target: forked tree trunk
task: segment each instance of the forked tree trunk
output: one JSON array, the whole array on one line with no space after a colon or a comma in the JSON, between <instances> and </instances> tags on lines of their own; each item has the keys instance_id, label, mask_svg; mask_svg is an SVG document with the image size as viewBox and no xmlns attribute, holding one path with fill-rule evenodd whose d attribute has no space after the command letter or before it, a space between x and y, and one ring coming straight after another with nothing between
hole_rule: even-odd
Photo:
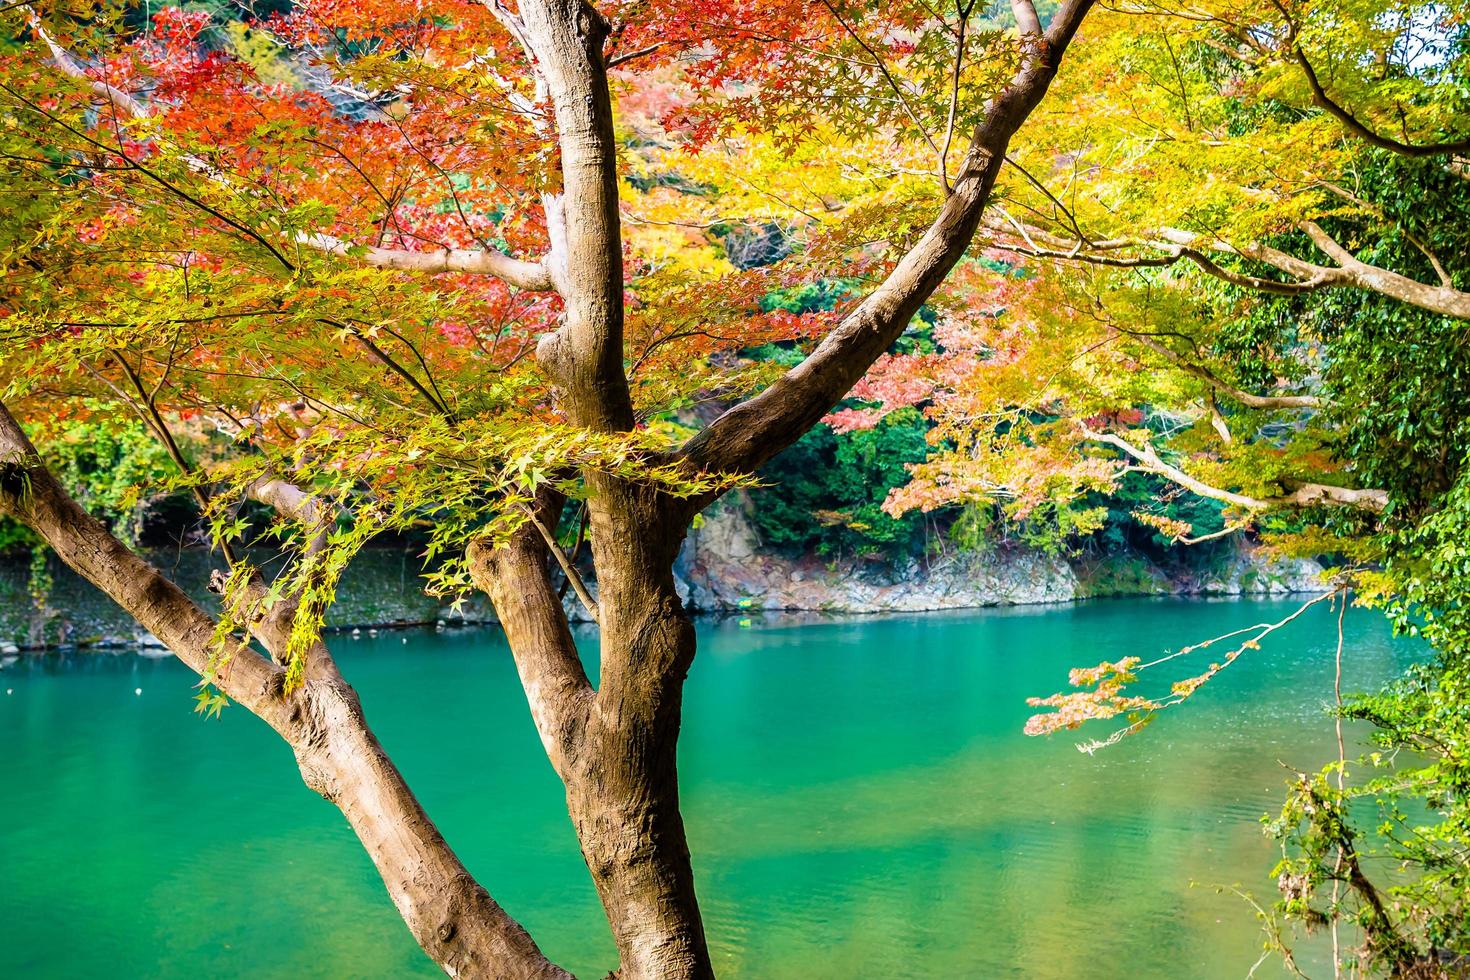
<instances>
[{"instance_id":1,"label":"forked tree trunk","mask_svg":"<svg viewBox=\"0 0 1470 980\"><path fill-rule=\"evenodd\" d=\"M506 632L552 765L564 783L569 813L619 952L619 980L639 978L704 978L713 976L679 803L676 761L684 681L695 654L695 631L675 591L671 568L687 526L688 506L640 487L595 481L597 495L591 505L601 641L601 689L594 692L585 677L550 574L546 546L540 535L524 528L504 547L471 555L475 580L490 594ZM543 495L537 506L543 524L555 525L561 499Z\"/></svg>"},{"instance_id":2,"label":"forked tree trunk","mask_svg":"<svg viewBox=\"0 0 1470 980\"><path fill-rule=\"evenodd\" d=\"M675 592L671 567L692 517L714 497L682 501L592 470L586 473L602 656L600 684L594 691L578 657L550 576L546 537L525 529L503 548L471 556L476 581L491 595L504 626L547 754L565 786L570 813L619 950L621 979L705 977L712 974L678 802L676 755L684 679L694 657L694 633ZM603 46L610 26L585 0L522 0L515 14L498 4L493 8L534 56L534 70L552 105L561 157L562 189L545 200L551 246L546 268L566 307L562 324L539 342L537 359L574 424L602 433L627 432L635 423L623 361L623 293L616 143ZM1003 163L1010 138L1039 102L1091 0L1067 0L1043 35L1030 0L1013 0L1024 35L1019 70L992 101L935 222L890 274L807 358L760 395L732 409L663 462L683 466L692 473L750 473L820 420L897 337L968 248ZM562 501L545 496L535 503L542 528L556 527Z\"/></svg>"}]
</instances>

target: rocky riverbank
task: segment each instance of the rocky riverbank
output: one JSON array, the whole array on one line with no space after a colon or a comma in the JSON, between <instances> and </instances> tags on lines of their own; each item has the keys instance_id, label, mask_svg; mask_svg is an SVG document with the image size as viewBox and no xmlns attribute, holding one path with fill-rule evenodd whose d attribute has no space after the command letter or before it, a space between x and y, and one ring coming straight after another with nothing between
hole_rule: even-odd
<instances>
[{"instance_id":1,"label":"rocky riverbank","mask_svg":"<svg viewBox=\"0 0 1470 980\"><path fill-rule=\"evenodd\" d=\"M691 611L704 614L781 611L851 614L905 612L1064 602L1104 595L1177 594L1226 595L1307 593L1322 590L1321 567L1309 561L1271 563L1245 549L1206 576L1172 576L1140 559L1122 559L1099 563L1073 562L1031 551L999 549L985 554L956 554L902 567L871 561L828 561L816 556L786 557L763 549L737 498L721 504L692 531L675 568L677 589ZM100 592L59 564L51 569L54 584L40 609L30 595L25 561L0 562L0 653L13 654L23 649L148 647L158 644ZM414 552L380 547L364 553L347 571L327 622L335 629L367 629L414 625L494 623L494 612L485 596L472 596L457 610L423 593ZM205 606L213 607L215 599L203 589L215 558L200 548L150 554L149 558ZM586 613L569 594L567 605L571 619L585 621Z\"/></svg>"},{"instance_id":2,"label":"rocky riverbank","mask_svg":"<svg viewBox=\"0 0 1470 980\"><path fill-rule=\"evenodd\" d=\"M1312 561L1270 562L1249 550L1237 551L1229 561L1205 576L1172 576L1141 559L1120 559L1105 563L1072 562L1033 551L1000 549L982 554L954 554L923 564L912 560L903 568L865 561L827 562L816 556L789 558L763 550L755 532L736 502L722 504L691 534L675 571L681 594L690 608L703 612L724 613L750 609L842 613L910 612L1023 604L1052 603L1111 595L1232 595L1308 593L1322 591L1321 566Z\"/></svg>"}]
</instances>

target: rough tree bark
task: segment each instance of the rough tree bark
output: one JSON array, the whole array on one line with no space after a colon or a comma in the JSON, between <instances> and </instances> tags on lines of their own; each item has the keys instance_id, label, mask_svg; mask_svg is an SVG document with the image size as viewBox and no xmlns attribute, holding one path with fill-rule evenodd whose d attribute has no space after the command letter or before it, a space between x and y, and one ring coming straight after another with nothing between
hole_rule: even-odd
<instances>
[{"instance_id":1,"label":"rough tree bark","mask_svg":"<svg viewBox=\"0 0 1470 980\"><path fill-rule=\"evenodd\" d=\"M672 566L694 515L714 497L683 501L636 482L586 474L602 659L595 689L582 666L553 581L548 541L530 522L501 547L471 547L472 575L496 605L547 757L565 785L568 809L617 945L620 978L700 978L713 976L679 804L676 763L683 685L695 655L694 630L675 591ZM553 112L562 168L562 188L545 199L551 250L540 264L458 252L430 261L369 254L365 260L393 267L480 269L536 289L550 284L564 300L564 320L538 347L538 360L574 423L602 433L628 431L634 422L623 358L622 252L613 119L603 48L609 26L586 0L521 0L516 11L485 1L524 45ZM305 687L285 697L280 666L242 649L218 679L222 690L270 723L294 748L305 782L341 807L376 863L392 896L420 944L452 976L564 976L463 868L428 819L366 725L356 698L323 646L311 652ZM1067 0L1043 33L1030 0L1013 0L1025 47L1018 72L987 108L936 221L883 281L805 359L763 393L727 412L665 461L708 472L750 472L790 444L831 409L897 337L969 247L1015 132L1039 104L1092 0ZM109 593L198 672L208 673L213 620L79 509L44 468L10 416L0 409L0 508L36 528L66 562ZM251 621L256 638L269 652L283 650L289 619L268 614ZM555 528L564 501L548 494L534 504L541 525ZM289 516L301 501L278 487L258 493ZM335 240L311 241L316 247L338 250Z\"/></svg>"}]
</instances>

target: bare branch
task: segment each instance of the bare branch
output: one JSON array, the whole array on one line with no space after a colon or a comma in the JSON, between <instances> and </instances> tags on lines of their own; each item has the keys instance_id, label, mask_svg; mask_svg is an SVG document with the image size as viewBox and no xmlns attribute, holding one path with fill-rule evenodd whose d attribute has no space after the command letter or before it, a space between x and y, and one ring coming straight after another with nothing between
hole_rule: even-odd
<instances>
[{"instance_id":1,"label":"bare branch","mask_svg":"<svg viewBox=\"0 0 1470 980\"><path fill-rule=\"evenodd\" d=\"M1298 226L1322 252L1339 265L1335 272L1345 283L1397 299L1428 311L1459 319L1470 319L1470 292L1454 288L1441 268L1436 268L1442 283L1432 287L1409 277L1361 261L1334 239L1314 221L1301 221Z\"/></svg>"},{"instance_id":2,"label":"bare branch","mask_svg":"<svg viewBox=\"0 0 1470 980\"><path fill-rule=\"evenodd\" d=\"M267 472L246 488L247 497L271 507L279 514L302 525L308 534L307 554L317 553L325 547L326 538L337 519L337 509L324 503L318 496L307 492L295 484Z\"/></svg>"},{"instance_id":3,"label":"bare branch","mask_svg":"<svg viewBox=\"0 0 1470 980\"><path fill-rule=\"evenodd\" d=\"M333 319L321 318L322 323L345 331L360 343L377 360L407 383L433 407L436 413L453 423L455 417L446 404L432 392L407 369L372 340L369 336L356 326L341 323Z\"/></svg>"},{"instance_id":4,"label":"bare branch","mask_svg":"<svg viewBox=\"0 0 1470 980\"><path fill-rule=\"evenodd\" d=\"M1012 157L1006 156L1006 163L1022 174L1026 181L1042 194L1061 214L1065 216L1072 233L1077 236L1079 243L1088 244L1080 228L1073 212L1044 185L1039 179L1034 176L1022 165Z\"/></svg>"},{"instance_id":5,"label":"bare branch","mask_svg":"<svg viewBox=\"0 0 1470 980\"><path fill-rule=\"evenodd\" d=\"M1212 393L1207 400L1207 406L1210 416L1211 425L1224 444L1229 445L1234 442L1234 437L1227 423L1219 409L1216 399Z\"/></svg>"},{"instance_id":6,"label":"bare branch","mask_svg":"<svg viewBox=\"0 0 1470 980\"><path fill-rule=\"evenodd\" d=\"M1324 403L1315 395L1279 395L1263 396L1244 391L1225 382L1207 368L1187 361L1180 355L1163 344L1146 335L1128 334L1134 339L1167 359L1181 370L1208 383L1217 391L1249 408L1266 410L1287 409L1320 408Z\"/></svg>"},{"instance_id":7,"label":"bare branch","mask_svg":"<svg viewBox=\"0 0 1470 980\"><path fill-rule=\"evenodd\" d=\"M146 106L126 92L105 82L90 77L83 66L53 39L43 26L39 16L31 5L22 5L29 27L47 47L53 62L65 75L87 83L95 94L111 103L119 110L130 117L141 118L149 115Z\"/></svg>"},{"instance_id":8,"label":"bare branch","mask_svg":"<svg viewBox=\"0 0 1470 980\"><path fill-rule=\"evenodd\" d=\"M1159 268L1187 260L1212 277L1248 289L1279 295L1297 295L1329 288L1356 288L1392 298L1416 307L1456 319L1470 319L1470 292L1455 288L1435 261L1441 284L1430 285L1388 269L1362 262L1311 220L1297 225L1335 265L1313 263L1259 242L1237 245L1206 235L1170 227L1157 228L1150 238L1112 240L1092 243L1063 239L1033 228L1020 229L1025 245L1002 239L994 242L995 247L1022 255L1119 268ZM1241 256L1274 268L1293 278L1287 281L1266 279L1223 268L1209 253ZM1007 235L1011 230L1000 222L987 221L987 228Z\"/></svg>"},{"instance_id":9,"label":"bare branch","mask_svg":"<svg viewBox=\"0 0 1470 980\"><path fill-rule=\"evenodd\" d=\"M643 48L615 55L607 60L606 67L610 70L654 53L661 49L666 42L656 42Z\"/></svg>"},{"instance_id":10,"label":"bare branch","mask_svg":"<svg viewBox=\"0 0 1470 980\"><path fill-rule=\"evenodd\" d=\"M1428 260L1440 281L1441 285L1453 287L1452 278L1438 257L1421 238L1410 231L1400 223L1392 220L1381 207L1366 200L1335 183L1323 180L1319 182L1319 186L1369 212L1386 225L1396 227L1413 246Z\"/></svg>"},{"instance_id":11,"label":"bare branch","mask_svg":"<svg viewBox=\"0 0 1470 980\"><path fill-rule=\"evenodd\" d=\"M1312 64L1298 45L1293 44L1293 54L1311 90L1314 102L1356 136L1371 145L1401 155L1416 158L1470 152L1470 140L1451 141L1432 144L1409 144L1382 135L1373 130L1331 97L1324 88Z\"/></svg>"},{"instance_id":12,"label":"bare branch","mask_svg":"<svg viewBox=\"0 0 1470 980\"><path fill-rule=\"evenodd\" d=\"M446 249L419 251L356 245L328 234L303 232L296 236L296 243L318 251L350 258L378 268L433 273L456 272L495 276L515 287L535 291L552 289L552 281L543 261L531 262L513 258L497 250L487 249L474 250Z\"/></svg>"},{"instance_id":13,"label":"bare branch","mask_svg":"<svg viewBox=\"0 0 1470 980\"><path fill-rule=\"evenodd\" d=\"M1191 546L1230 536L1245 530L1248 524L1230 524L1215 532L1197 536L1186 536L1175 538L1175 543L1187 546Z\"/></svg>"},{"instance_id":14,"label":"bare branch","mask_svg":"<svg viewBox=\"0 0 1470 980\"><path fill-rule=\"evenodd\" d=\"M1189 261L1214 278L1245 288L1278 295L1299 295L1332 285L1332 270L1319 267L1317 276L1290 282L1266 279L1225 269L1202 250L1191 245L1199 238L1191 233L1167 229L1160 230L1161 240L1133 239L1110 240L1088 243L1081 239L1066 240L1033 227L1023 226L1006 216L1024 241L1023 245L1004 240L992 241L994 247L1023 256L1054 259L1113 268L1162 268ZM1004 234L1010 230L1006 226L986 219L986 229ZM1178 241L1167 240L1170 235L1178 237ZM1227 246L1224 250L1236 252Z\"/></svg>"},{"instance_id":15,"label":"bare branch","mask_svg":"<svg viewBox=\"0 0 1470 980\"><path fill-rule=\"evenodd\" d=\"M84 361L82 367L103 383L132 407L162 446L182 475L192 477L195 471L187 461L156 405L154 398L158 387L151 393L145 391L141 377L119 351L107 350L108 354L121 368L128 380L136 397L114 385ZM191 492L203 515L207 511L210 501L207 492L198 483L192 483ZM229 541L221 540L216 542L227 564L234 566L238 560Z\"/></svg>"},{"instance_id":16,"label":"bare branch","mask_svg":"<svg viewBox=\"0 0 1470 980\"><path fill-rule=\"evenodd\" d=\"M939 160L941 184L945 193L949 193L948 160L955 132L968 22L975 0L971 0L968 4L957 2L957 34L956 50L951 81L951 88L946 118L945 134L942 147L939 152Z\"/></svg>"}]
</instances>

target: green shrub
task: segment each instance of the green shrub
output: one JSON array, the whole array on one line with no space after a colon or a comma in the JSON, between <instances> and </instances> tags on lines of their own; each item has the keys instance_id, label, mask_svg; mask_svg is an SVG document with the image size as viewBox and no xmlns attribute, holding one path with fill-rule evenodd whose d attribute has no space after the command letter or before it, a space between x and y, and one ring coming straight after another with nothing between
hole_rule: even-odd
<instances>
[{"instance_id":1,"label":"green shrub","mask_svg":"<svg viewBox=\"0 0 1470 980\"><path fill-rule=\"evenodd\" d=\"M925 516L916 512L894 519L880 508L890 489L907 481L906 464L924 461L930 448L925 437L929 425L917 410L906 408L893 413L872 429L838 435L826 426L817 426L760 471L764 486L752 491L754 521L765 543L788 553L817 553L825 556L862 555L897 559L922 552Z\"/></svg>"}]
</instances>

